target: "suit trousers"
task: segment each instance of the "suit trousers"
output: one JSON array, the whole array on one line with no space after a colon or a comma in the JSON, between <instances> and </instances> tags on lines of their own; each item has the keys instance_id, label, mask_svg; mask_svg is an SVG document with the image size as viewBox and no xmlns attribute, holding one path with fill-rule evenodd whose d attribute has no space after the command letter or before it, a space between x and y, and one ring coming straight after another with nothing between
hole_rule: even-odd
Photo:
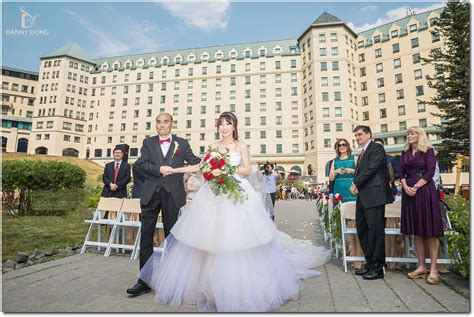
<instances>
[{"instance_id":1,"label":"suit trousers","mask_svg":"<svg viewBox=\"0 0 474 317\"><path fill-rule=\"evenodd\" d=\"M369 208L364 208L358 199L356 206L356 225L357 233L366 261L366 268L370 267L379 268L385 265L385 209L385 205Z\"/></svg>"},{"instance_id":2,"label":"suit trousers","mask_svg":"<svg viewBox=\"0 0 474 317\"><path fill-rule=\"evenodd\" d=\"M149 202L146 206L142 205L141 222L140 258L140 269L144 266L146 262L153 253L153 239L158 215L161 210L162 213L162 218L165 236L168 236L171 230L178 218L178 214L179 210L176 206L172 197L171 193L166 192L165 188L161 188L159 191L155 191Z\"/></svg>"}]
</instances>

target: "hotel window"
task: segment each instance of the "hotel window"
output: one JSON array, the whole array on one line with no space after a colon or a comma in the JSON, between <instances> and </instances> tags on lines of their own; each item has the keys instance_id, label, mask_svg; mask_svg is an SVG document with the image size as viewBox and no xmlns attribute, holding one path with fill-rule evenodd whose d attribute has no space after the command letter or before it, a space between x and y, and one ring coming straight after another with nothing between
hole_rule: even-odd
<instances>
[{"instance_id":1,"label":"hotel window","mask_svg":"<svg viewBox=\"0 0 474 317\"><path fill-rule=\"evenodd\" d=\"M282 116L276 116L276 125L282 125Z\"/></svg>"},{"instance_id":2,"label":"hotel window","mask_svg":"<svg viewBox=\"0 0 474 317\"><path fill-rule=\"evenodd\" d=\"M292 115L292 124L298 124L298 115Z\"/></svg>"},{"instance_id":3,"label":"hotel window","mask_svg":"<svg viewBox=\"0 0 474 317\"><path fill-rule=\"evenodd\" d=\"M245 106L245 112L250 112L251 110L251 104L250 103L246 103Z\"/></svg>"},{"instance_id":4,"label":"hotel window","mask_svg":"<svg viewBox=\"0 0 474 317\"><path fill-rule=\"evenodd\" d=\"M154 87L152 83L150 84L148 84L148 92L153 92L153 89Z\"/></svg>"},{"instance_id":5,"label":"hotel window","mask_svg":"<svg viewBox=\"0 0 474 317\"><path fill-rule=\"evenodd\" d=\"M250 131L245 131L245 139L250 139Z\"/></svg>"},{"instance_id":6,"label":"hotel window","mask_svg":"<svg viewBox=\"0 0 474 317\"><path fill-rule=\"evenodd\" d=\"M266 152L266 145L260 145L260 152L261 154L265 154Z\"/></svg>"},{"instance_id":7,"label":"hotel window","mask_svg":"<svg viewBox=\"0 0 474 317\"><path fill-rule=\"evenodd\" d=\"M220 113L221 111L221 106L219 105L215 105L215 113Z\"/></svg>"},{"instance_id":8,"label":"hotel window","mask_svg":"<svg viewBox=\"0 0 474 317\"><path fill-rule=\"evenodd\" d=\"M396 84L404 82L403 81L402 74L400 73L398 74L396 74L395 77L395 82Z\"/></svg>"},{"instance_id":9,"label":"hotel window","mask_svg":"<svg viewBox=\"0 0 474 317\"><path fill-rule=\"evenodd\" d=\"M433 32L431 35L432 43L434 43L440 41L440 37L439 32Z\"/></svg>"},{"instance_id":10,"label":"hotel window","mask_svg":"<svg viewBox=\"0 0 474 317\"><path fill-rule=\"evenodd\" d=\"M249 117L245 117L245 126L250 126L251 124L251 118Z\"/></svg>"},{"instance_id":11,"label":"hotel window","mask_svg":"<svg viewBox=\"0 0 474 317\"><path fill-rule=\"evenodd\" d=\"M245 71L248 72L251 70L251 64L250 63L246 63L245 66Z\"/></svg>"},{"instance_id":12,"label":"hotel window","mask_svg":"<svg viewBox=\"0 0 474 317\"><path fill-rule=\"evenodd\" d=\"M362 82L361 85L361 91L366 91L367 89L367 82Z\"/></svg>"},{"instance_id":13,"label":"hotel window","mask_svg":"<svg viewBox=\"0 0 474 317\"><path fill-rule=\"evenodd\" d=\"M251 84L251 77L249 76L245 76L245 84L247 85Z\"/></svg>"},{"instance_id":14,"label":"hotel window","mask_svg":"<svg viewBox=\"0 0 474 317\"><path fill-rule=\"evenodd\" d=\"M215 100L221 100L221 93L219 90L217 93L216 91Z\"/></svg>"},{"instance_id":15,"label":"hotel window","mask_svg":"<svg viewBox=\"0 0 474 317\"><path fill-rule=\"evenodd\" d=\"M191 128L192 126L192 121L190 120L186 120L186 128Z\"/></svg>"},{"instance_id":16,"label":"hotel window","mask_svg":"<svg viewBox=\"0 0 474 317\"><path fill-rule=\"evenodd\" d=\"M427 119L419 119L419 126L423 128L427 127Z\"/></svg>"},{"instance_id":17,"label":"hotel window","mask_svg":"<svg viewBox=\"0 0 474 317\"><path fill-rule=\"evenodd\" d=\"M139 105L140 103L140 97L135 97L135 105Z\"/></svg>"},{"instance_id":18,"label":"hotel window","mask_svg":"<svg viewBox=\"0 0 474 317\"><path fill-rule=\"evenodd\" d=\"M266 117L262 116L261 118L260 116L260 125L262 126L266 125Z\"/></svg>"},{"instance_id":19,"label":"hotel window","mask_svg":"<svg viewBox=\"0 0 474 317\"><path fill-rule=\"evenodd\" d=\"M399 106L398 107L398 114L399 116L404 115L406 114L405 110L405 106L403 105Z\"/></svg>"},{"instance_id":20,"label":"hotel window","mask_svg":"<svg viewBox=\"0 0 474 317\"><path fill-rule=\"evenodd\" d=\"M396 91L396 96L397 100L405 98L404 97L404 90L402 89Z\"/></svg>"},{"instance_id":21,"label":"hotel window","mask_svg":"<svg viewBox=\"0 0 474 317\"><path fill-rule=\"evenodd\" d=\"M260 89L260 98L265 98L266 96L266 89Z\"/></svg>"},{"instance_id":22,"label":"hotel window","mask_svg":"<svg viewBox=\"0 0 474 317\"><path fill-rule=\"evenodd\" d=\"M326 38L325 34L321 33L320 35L319 33L319 42L321 43L326 42Z\"/></svg>"},{"instance_id":23,"label":"hotel window","mask_svg":"<svg viewBox=\"0 0 474 317\"><path fill-rule=\"evenodd\" d=\"M291 68L296 68L296 60L291 60Z\"/></svg>"},{"instance_id":24,"label":"hotel window","mask_svg":"<svg viewBox=\"0 0 474 317\"><path fill-rule=\"evenodd\" d=\"M321 86L324 87L328 86L328 77L322 77L321 80Z\"/></svg>"},{"instance_id":25,"label":"hotel window","mask_svg":"<svg viewBox=\"0 0 474 317\"><path fill-rule=\"evenodd\" d=\"M326 48L320 48L320 56L326 56L327 55L327 51Z\"/></svg>"},{"instance_id":26,"label":"hotel window","mask_svg":"<svg viewBox=\"0 0 474 317\"><path fill-rule=\"evenodd\" d=\"M338 117L342 117L342 107L335 107L335 116Z\"/></svg>"},{"instance_id":27,"label":"hotel window","mask_svg":"<svg viewBox=\"0 0 474 317\"><path fill-rule=\"evenodd\" d=\"M401 121L403 122L399 122L399 130L406 130L407 128L406 121Z\"/></svg>"},{"instance_id":28,"label":"hotel window","mask_svg":"<svg viewBox=\"0 0 474 317\"><path fill-rule=\"evenodd\" d=\"M322 108L323 117L329 117L330 115L329 108Z\"/></svg>"},{"instance_id":29,"label":"hotel window","mask_svg":"<svg viewBox=\"0 0 474 317\"><path fill-rule=\"evenodd\" d=\"M277 70L281 69L281 62L279 61L275 61L275 69Z\"/></svg>"},{"instance_id":30,"label":"hotel window","mask_svg":"<svg viewBox=\"0 0 474 317\"><path fill-rule=\"evenodd\" d=\"M154 79L154 73L152 70L149 74L149 79L152 80Z\"/></svg>"},{"instance_id":31,"label":"hotel window","mask_svg":"<svg viewBox=\"0 0 474 317\"><path fill-rule=\"evenodd\" d=\"M362 97L362 106L367 106L368 104L368 97L366 96L364 97Z\"/></svg>"},{"instance_id":32,"label":"hotel window","mask_svg":"<svg viewBox=\"0 0 474 317\"><path fill-rule=\"evenodd\" d=\"M260 103L260 110L261 112L265 112L266 110L266 103Z\"/></svg>"},{"instance_id":33,"label":"hotel window","mask_svg":"<svg viewBox=\"0 0 474 317\"><path fill-rule=\"evenodd\" d=\"M323 124L323 132L330 132L330 124Z\"/></svg>"},{"instance_id":34,"label":"hotel window","mask_svg":"<svg viewBox=\"0 0 474 317\"><path fill-rule=\"evenodd\" d=\"M330 148L331 146L331 139L324 139L324 147L326 148Z\"/></svg>"},{"instance_id":35,"label":"hotel window","mask_svg":"<svg viewBox=\"0 0 474 317\"><path fill-rule=\"evenodd\" d=\"M188 102L192 102L193 100L193 95L194 94L191 93L187 94L187 100Z\"/></svg>"},{"instance_id":36,"label":"hotel window","mask_svg":"<svg viewBox=\"0 0 474 317\"><path fill-rule=\"evenodd\" d=\"M414 70L414 76L415 80L422 79L422 70L420 69L416 69L418 70Z\"/></svg>"},{"instance_id":37,"label":"hotel window","mask_svg":"<svg viewBox=\"0 0 474 317\"><path fill-rule=\"evenodd\" d=\"M331 40L331 42L333 42L337 41L337 33L332 33L330 34Z\"/></svg>"},{"instance_id":38,"label":"hotel window","mask_svg":"<svg viewBox=\"0 0 474 317\"><path fill-rule=\"evenodd\" d=\"M379 48L375 50L375 58L379 58L382 57L382 50Z\"/></svg>"},{"instance_id":39,"label":"hotel window","mask_svg":"<svg viewBox=\"0 0 474 317\"><path fill-rule=\"evenodd\" d=\"M291 87L291 96L297 96L297 87Z\"/></svg>"},{"instance_id":40,"label":"hotel window","mask_svg":"<svg viewBox=\"0 0 474 317\"><path fill-rule=\"evenodd\" d=\"M398 30L395 30L391 31L391 38L395 38L398 37Z\"/></svg>"},{"instance_id":41,"label":"hotel window","mask_svg":"<svg viewBox=\"0 0 474 317\"><path fill-rule=\"evenodd\" d=\"M369 119L369 112L367 111L368 112L363 112L363 121L368 121Z\"/></svg>"},{"instance_id":42,"label":"hotel window","mask_svg":"<svg viewBox=\"0 0 474 317\"><path fill-rule=\"evenodd\" d=\"M419 96L424 95L424 89L423 85L418 85L420 86L416 86L416 96Z\"/></svg>"},{"instance_id":43,"label":"hotel window","mask_svg":"<svg viewBox=\"0 0 474 317\"><path fill-rule=\"evenodd\" d=\"M336 101L340 101L341 99L341 92L334 92L334 100Z\"/></svg>"},{"instance_id":44,"label":"hotel window","mask_svg":"<svg viewBox=\"0 0 474 317\"><path fill-rule=\"evenodd\" d=\"M205 128L206 126L206 119L201 119L200 122L200 126L201 128Z\"/></svg>"},{"instance_id":45,"label":"hotel window","mask_svg":"<svg viewBox=\"0 0 474 317\"><path fill-rule=\"evenodd\" d=\"M363 53L359 54L359 62L365 62L365 55L366 54Z\"/></svg>"},{"instance_id":46,"label":"hotel window","mask_svg":"<svg viewBox=\"0 0 474 317\"><path fill-rule=\"evenodd\" d=\"M417 25L415 24L413 24L409 26L410 33L411 32L413 32L417 30Z\"/></svg>"},{"instance_id":47,"label":"hotel window","mask_svg":"<svg viewBox=\"0 0 474 317\"><path fill-rule=\"evenodd\" d=\"M229 111L231 112L235 112L236 110L235 104L230 104L229 107Z\"/></svg>"},{"instance_id":48,"label":"hotel window","mask_svg":"<svg viewBox=\"0 0 474 317\"><path fill-rule=\"evenodd\" d=\"M292 153L299 153L299 144L293 144L292 147Z\"/></svg>"},{"instance_id":49,"label":"hotel window","mask_svg":"<svg viewBox=\"0 0 474 317\"><path fill-rule=\"evenodd\" d=\"M378 78L377 80L377 84L379 88L382 87L384 87L384 78Z\"/></svg>"},{"instance_id":50,"label":"hotel window","mask_svg":"<svg viewBox=\"0 0 474 317\"><path fill-rule=\"evenodd\" d=\"M394 68L398 68L401 67L401 59L399 58L395 59L394 60Z\"/></svg>"},{"instance_id":51,"label":"hotel window","mask_svg":"<svg viewBox=\"0 0 474 317\"><path fill-rule=\"evenodd\" d=\"M175 69L175 77L179 77L180 75L180 69Z\"/></svg>"},{"instance_id":52,"label":"hotel window","mask_svg":"<svg viewBox=\"0 0 474 317\"><path fill-rule=\"evenodd\" d=\"M387 114L386 115L386 110L387 109L384 108L380 109L379 114L380 114L380 118L386 118Z\"/></svg>"},{"instance_id":53,"label":"hotel window","mask_svg":"<svg viewBox=\"0 0 474 317\"><path fill-rule=\"evenodd\" d=\"M221 74L221 70L222 66L221 65L217 65L219 66L216 66L216 74Z\"/></svg>"},{"instance_id":54,"label":"hotel window","mask_svg":"<svg viewBox=\"0 0 474 317\"><path fill-rule=\"evenodd\" d=\"M207 93L206 92L202 92L201 95L201 101L207 101Z\"/></svg>"},{"instance_id":55,"label":"hotel window","mask_svg":"<svg viewBox=\"0 0 474 317\"><path fill-rule=\"evenodd\" d=\"M298 102L296 101L292 101L292 108L290 109L294 110L298 110Z\"/></svg>"},{"instance_id":56,"label":"hotel window","mask_svg":"<svg viewBox=\"0 0 474 317\"><path fill-rule=\"evenodd\" d=\"M343 124L341 123L336 123L336 132L342 132L343 130Z\"/></svg>"},{"instance_id":57,"label":"hotel window","mask_svg":"<svg viewBox=\"0 0 474 317\"><path fill-rule=\"evenodd\" d=\"M383 71L383 63L380 63L376 64L376 72L378 73Z\"/></svg>"},{"instance_id":58,"label":"hotel window","mask_svg":"<svg viewBox=\"0 0 474 317\"><path fill-rule=\"evenodd\" d=\"M260 131L260 138L262 139L266 139L266 131Z\"/></svg>"},{"instance_id":59,"label":"hotel window","mask_svg":"<svg viewBox=\"0 0 474 317\"><path fill-rule=\"evenodd\" d=\"M385 93L381 93L379 94L378 95L378 102L380 103L384 103L385 101Z\"/></svg>"},{"instance_id":60,"label":"hotel window","mask_svg":"<svg viewBox=\"0 0 474 317\"><path fill-rule=\"evenodd\" d=\"M363 67L361 68L360 69L360 77L362 77L366 76L366 69L367 68Z\"/></svg>"},{"instance_id":61,"label":"hotel window","mask_svg":"<svg viewBox=\"0 0 474 317\"><path fill-rule=\"evenodd\" d=\"M275 74L275 83L281 83L281 74Z\"/></svg>"},{"instance_id":62,"label":"hotel window","mask_svg":"<svg viewBox=\"0 0 474 317\"><path fill-rule=\"evenodd\" d=\"M147 99L147 104L152 104L153 102L153 97L151 96L150 95Z\"/></svg>"},{"instance_id":63,"label":"hotel window","mask_svg":"<svg viewBox=\"0 0 474 317\"><path fill-rule=\"evenodd\" d=\"M327 71L327 62L321 62L320 65L320 70L323 71Z\"/></svg>"},{"instance_id":64,"label":"hotel window","mask_svg":"<svg viewBox=\"0 0 474 317\"><path fill-rule=\"evenodd\" d=\"M339 70L339 62L337 61L333 61L332 64L332 70Z\"/></svg>"},{"instance_id":65,"label":"hotel window","mask_svg":"<svg viewBox=\"0 0 474 317\"><path fill-rule=\"evenodd\" d=\"M167 70L163 70L162 73L162 78L167 78ZM126 79L129 79L127 77L127 74L125 75ZM127 81L129 80L125 80Z\"/></svg>"},{"instance_id":66,"label":"hotel window","mask_svg":"<svg viewBox=\"0 0 474 317\"><path fill-rule=\"evenodd\" d=\"M338 55L338 47L332 47L331 50L331 55L334 56Z\"/></svg>"},{"instance_id":67,"label":"hotel window","mask_svg":"<svg viewBox=\"0 0 474 317\"><path fill-rule=\"evenodd\" d=\"M207 67L202 67L202 75L207 75Z\"/></svg>"},{"instance_id":68,"label":"hotel window","mask_svg":"<svg viewBox=\"0 0 474 317\"><path fill-rule=\"evenodd\" d=\"M265 84L266 82L266 75L260 75L260 82L261 84Z\"/></svg>"},{"instance_id":69,"label":"hotel window","mask_svg":"<svg viewBox=\"0 0 474 317\"><path fill-rule=\"evenodd\" d=\"M282 130L276 130L276 138L282 138Z\"/></svg>"},{"instance_id":70,"label":"hotel window","mask_svg":"<svg viewBox=\"0 0 474 317\"><path fill-rule=\"evenodd\" d=\"M374 40L374 43L380 43L381 39L380 35L376 35L378 36L375 36L373 40Z\"/></svg>"},{"instance_id":71,"label":"hotel window","mask_svg":"<svg viewBox=\"0 0 474 317\"><path fill-rule=\"evenodd\" d=\"M383 133L388 131L388 125L386 124L382 124L381 127L381 132Z\"/></svg>"},{"instance_id":72,"label":"hotel window","mask_svg":"<svg viewBox=\"0 0 474 317\"><path fill-rule=\"evenodd\" d=\"M280 144L276 144L276 153L278 153L278 154L282 153L282 146L284 145Z\"/></svg>"},{"instance_id":73,"label":"hotel window","mask_svg":"<svg viewBox=\"0 0 474 317\"><path fill-rule=\"evenodd\" d=\"M164 95L160 96L160 103L166 103L166 97L167 96Z\"/></svg>"},{"instance_id":74,"label":"hotel window","mask_svg":"<svg viewBox=\"0 0 474 317\"><path fill-rule=\"evenodd\" d=\"M394 44L392 46L392 51L393 53L397 53L400 52L400 47L398 43Z\"/></svg>"},{"instance_id":75,"label":"hotel window","mask_svg":"<svg viewBox=\"0 0 474 317\"><path fill-rule=\"evenodd\" d=\"M221 87L221 80L222 79L218 78L216 80L216 87Z\"/></svg>"},{"instance_id":76,"label":"hotel window","mask_svg":"<svg viewBox=\"0 0 474 317\"><path fill-rule=\"evenodd\" d=\"M419 46L419 42L418 38L415 38L411 39L411 47L414 48L418 47Z\"/></svg>"},{"instance_id":77,"label":"hotel window","mask_svg":"<svg viewBox=\"0 0 474 317\"><path fill-rule=\"evenodd\" d=\"M420 57L420 53L417 53L412 55L413 63L413 64L420 63L421 59Z\"/></svg>"},{"instance_id":78,"label":"hotel window","mask_svg":"<svg viewBox=\"0 0 474 317\"><path fill-rule=\"evenodd\" d=\"M329 101L329 93L327 92L322 92L322 101Z\"/></svg>"},{"instance_id":79,"label":"hotel window","mask_svg":"<svg viewBox=\"0 0 474 317\"><path fill-rule=\"evenodd\" d=\"M275 96L277 97L281 97L282 95L282 89L280 88L276 88Z\"/></svg>"},{"instance_id":80,"label":"hotel window","mask_svg":"<svg viewBox=\"0 0 474 317\"><path fill-rule=\"evenodd\" d=\"M426 107L424 102L418 102L417 105L418 110L419 114L420 112L424 112L426 111Z\"/></svg>"}]
</instances>

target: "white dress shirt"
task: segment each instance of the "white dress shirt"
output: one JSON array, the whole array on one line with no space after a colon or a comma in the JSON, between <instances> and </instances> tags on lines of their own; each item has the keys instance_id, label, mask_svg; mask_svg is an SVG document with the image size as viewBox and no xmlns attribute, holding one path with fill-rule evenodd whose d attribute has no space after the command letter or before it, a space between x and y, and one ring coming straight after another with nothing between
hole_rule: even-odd
<instances>
[{"instance_id":1,"label":"white dress shirt","mask_svg":"<svg viewBox=\"0 0 474 317\"><path fill-rule=\"evenodd\" d=\"M173 143L172 136L170 135L166 137L163 137L159 136L159 140L163 140L168 138L168 137L170 138L170 142L163 142L160 146L164 157L166 157L167 153L170 148L172 141Z\"/></svg>"}]
</instances>

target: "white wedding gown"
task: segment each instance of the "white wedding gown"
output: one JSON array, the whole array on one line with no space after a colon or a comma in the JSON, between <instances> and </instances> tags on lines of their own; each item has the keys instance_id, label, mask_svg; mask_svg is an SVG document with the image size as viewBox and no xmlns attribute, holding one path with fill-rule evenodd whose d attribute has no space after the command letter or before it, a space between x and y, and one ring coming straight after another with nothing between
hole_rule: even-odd
<instances>
[{"instance_id":1,"label":"white wedding gown","mask_svg":"<svg viewBox=\"0 0 474 317\"><path fill-rule=\"evenodd\" d=\"M301 279L322 274L310 269L321 265L331 260L331 250L316 247L309 241L294 239L278 230L266 211L260 195L246 179L236 176L241 181L240 185L247 193L248 199L241 203L235 204L225 195L216 197L205 183L195 194L191 202L186 206L167 239L164 254L155 252L146 263L140 272L139 277L155 290L155 299L169 304L174 307L185 304L197 306L197 311L240 312L261 312L276 309L288 300L296 300L302 285ZM239 165L241 158L239 153L231 152L231 164Z\"/></svg>"}]
</instances>

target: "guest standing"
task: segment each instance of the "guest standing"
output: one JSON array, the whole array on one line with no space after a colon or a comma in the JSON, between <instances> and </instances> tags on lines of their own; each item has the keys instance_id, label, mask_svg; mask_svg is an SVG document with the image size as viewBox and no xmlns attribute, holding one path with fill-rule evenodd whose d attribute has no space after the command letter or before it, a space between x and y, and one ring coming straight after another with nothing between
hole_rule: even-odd
<instances>
[{"instance_id":1,"label":"guest standing","mask_svg":"<svg viewBox=\"0 0 474 317\"><path fill-rule=\"evenodd\" d=\"M444 233L443 228L437 192L433 181L436 165L436 159L434 151L430 144L425 131L419 127L410 127L408 131L406 144L402 153L399 165L399 171L401 183L403 188L401 210L401 233L407 235L414 235L415 246L419 265L415 271L408 273L408 277L413 279L418 278L425 278L427 274L425 259L425 251L424 240L428 240L428 246L431 260L430 271L426 279L427 283L432 284L439 284L439 276L437 268L437 262L439 250L439 244L438 237L442 237Z\"/></svg>"}]
</instances>

